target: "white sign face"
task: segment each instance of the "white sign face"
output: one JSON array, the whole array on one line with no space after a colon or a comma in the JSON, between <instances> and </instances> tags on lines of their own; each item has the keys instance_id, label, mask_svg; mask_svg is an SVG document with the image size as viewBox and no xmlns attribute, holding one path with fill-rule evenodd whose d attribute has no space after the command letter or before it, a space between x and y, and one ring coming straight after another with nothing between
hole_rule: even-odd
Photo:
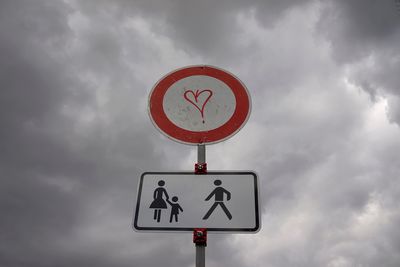
<instances>
[{"instance_id":1,"label":"white sign face","mask_svg":"<svg viewBox=\"0 0 400 267\"><path fill-rule=\"evenodd\" d=\"M194 75L180 80L174 83L166 92L163 102L163 108L168 119L178 127L190 131L208 131L216 129L227 123L234 113L236 106L236 102L235 97L231 89L223 82L213 77L201 75Z\"/></svg>"},{"instance_id":2,"label":"white sign face","mask_svg":"<svg viewBox=\"0 0 400 267\"><path fill-rule=\"evenodd\" d=\"M210 172L206 174L197 175L190 172L149 172L142 174L139 183L137 201L133 224L134 229L141 231L191 231L195 228L205 228L209 231L226 232L257 232L260 227L257 178L256 174L252 172Z\"/></svg>"}]
</instances>

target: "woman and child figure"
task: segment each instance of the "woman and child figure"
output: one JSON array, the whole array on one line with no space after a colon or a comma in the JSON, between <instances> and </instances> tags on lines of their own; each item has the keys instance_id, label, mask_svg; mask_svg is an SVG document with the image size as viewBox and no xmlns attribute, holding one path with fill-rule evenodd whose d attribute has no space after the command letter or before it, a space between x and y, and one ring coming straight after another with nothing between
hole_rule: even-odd
<instances>
[{"instance_id":1,"label":"woman and child figure","mask_svg":"<svg viewBox=\"0 0 400 267\"><path fill-rule=\"evenodd\" d=\"M171 223L174 216L176 222L178 222L178 217L179 211L183 212L183 210L181 206L177 203L178 199L177 195L171 198L172 202L169 200L169 196L166 190L163 186L165 185L165 181L162 180L158 181L158 182L158 188L156 188L153 194L153 199L154 199L150 206L151 209L154 209L154 219L158 222L160 222L161 216L161 211L162 209L166 209L168 208L167 203L172 206L171 207L170 220L169 222Z\"/></svg>"}]
</instances>

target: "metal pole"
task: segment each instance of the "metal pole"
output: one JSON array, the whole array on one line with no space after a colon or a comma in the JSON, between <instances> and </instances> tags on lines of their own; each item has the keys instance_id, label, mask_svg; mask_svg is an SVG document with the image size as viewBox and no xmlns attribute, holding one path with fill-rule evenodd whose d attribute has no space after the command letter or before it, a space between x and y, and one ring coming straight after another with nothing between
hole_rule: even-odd
<instances>
[{"instance_id":1,"label":"metal pole","mask_svg":"<svg viewBox=\"0 0 400 267\"><path fill-rule=\"evenodd\" d=\"M205 250L206 244L202 244L196 243L196 260L195 258L196 267L205 267ZM199 144L198 147L197 160L198 164L202 164L206 163L206 152L205 145L203 144Z\"/></svg>"},{"instance_id":2,"label":"metal pole","mask_svg":"<svg viewBox=\"0 0 400 267\"><path fill-rule=\"evenodd\" d=\"M205 267L205 246L203 245L196 244L196 267Z\"/></svg>"},{"instance_id":3,"label":"metal pole","mask_svg":"<svg viewBox=\"0 0 400 267\"><path fill-rule=\"evenodd\" d=\"M198 158L197 162L200 163L206 163L206 149L204 144L200 144L198 145L198 149L197 158Z\"/></svg>"}]
</instances>

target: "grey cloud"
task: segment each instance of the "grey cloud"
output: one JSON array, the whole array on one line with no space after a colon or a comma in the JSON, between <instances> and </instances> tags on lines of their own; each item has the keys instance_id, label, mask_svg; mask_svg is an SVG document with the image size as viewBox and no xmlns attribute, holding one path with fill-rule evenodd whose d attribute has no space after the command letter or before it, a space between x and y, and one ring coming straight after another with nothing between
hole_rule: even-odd
<instances>
[{"instance_id":1,"label":"grey cloud","mask_svg":"<svg viewBox=\"0 0 400 267\"><path fill-rule=\"evenodd\" d=\"M253 96L253 111L249 123L233 138L208 150L210 169L230 168L254 169L259 173L262 199L263 229L256 235L211 235L207 253L207 265L254 266L352 266L398 266L399 236L394 234L399 217L396 206L400 197L396 180L399 172L397 128L369 129L369 101L342 84L343 65L351 67L349 82L359 83L373 96L383 91L389 96L389 114L395 122L399 117L395 108L398 92L397 29L390 5L375 6L356 2L278 1L145 1L3 1L0 10L0 57L5 64L0 65L0 113L2 154L0 158L0 208L2 215L0 222L0 264L7 266L157 266L193 266L194 248L190 234L133 233L131 226L137 180L142 171L192 169L195 158L195 148L174 143L159 134L151 124L146 112L147 93L159 77L180 64L201 60L221 65L236 73L248 86ZM362 63L364 56L373 54L378 63L372 67ZM330 41L335 61L331 59L320 36ZM238 15L252 22L239 26ZM235 43L242 37L251 37L245 45ZM320 14L318 28L310 16ZM324 34L313 37L312 29Z\"/></svg>"},{"instance_id":2,"label":"grey cloud","mask_svg":"<svg viewBox=\"0 0 400 267\"><path fill-rule=\"evenodd\" d=\"M398 42L400 41L400 12L398 6L398 1L387 1L331 1L322 3L329 3L325 7L320 20L319 25L320 32L329 40L332 46L332 52L336 60L341 63L349 64L354 71L351 74L350 80L362 88L371 95L374 100L376 96L383 96L390 100L389 110L392 115L390 117L393 122L399 123L396 110L398 109L397 103L395 99L399 96L399 79L397 74L400 70Z\"/></svg>"},{"instance_id":3,"label":"grey cloud","mask_svg":"<svg viewBox=\"0 0 400 267\"><path fill-rule=\"evenodd\" d=\"M58 63L50 59L46 52L46 43L65 38L68 33L66 22L61 18L66 16L62 5L49 3L52 7L45 5L28 5L24 2L2 2L1 15L1 59L0 80L1 92L0 119L2 126L0 137L2 150L1 157L1 208L2 212L1 229L1 259L3 265L13 266L30 264L42 260L45 250L51 247L47 244L63 231L66 235L75 224L79 214L74 197L45 182L52 175L73 175L62 171L64 165L75 167L80 165L60 142L59 138L52 135L51 131L56 130L57 125L62 127L66 119L57 115L59 106L67 97L62 88L64 83L68 81L68 76L63 74L64 68ZM42 14L42 9L53 12ZM52 24L48 25L47 20L51 20Z\"/></svg>"},{"instance_id":4,"label":"grey cloud","mask_svg":"<svg viewBox=\"0 0 400 267\"><path fill-rule=\"evenodd\" d=\"M376 49L381 49L397 35L399 34L399 25L400 15L396 7L395 1L386 0L384 1L333 1L321 2L324 6L319 25L322 33L332 42L333 50L336 59L342 62L350 62L361 58L367 56Z\"/></svg>"},{"instance_id":5,"label":"grey cloud","mask_svg":"<svg viewBox=\"0 0 400 267\"><path fill-rule=\"evenodd\" d=\"M150 23L154 32L167 36L173 40L176 47L185 51L191 55L201 54L206 60L216 62L226 61L232 57L241 57L245 56L238 45L241 41L239 34L240 30L237 18L238 14L246 13L253 11L257 19L263 27L272 28L283 16L286 11L312 1L308 0L296 1L295 3L291 1L259 1L255 0L251 1L197 1L191 2L178 0L168 1L161 1L155 0L151 1L119 1L113 2L105 1L101 1L102 5L98 5L98 1L87 1L79 3L83 10L89 14L97 16L107 10L115 13L116 16L131 17L135 15L145 18L151 17Z\"/></svg>"},{"instance_id":6,"label":"grey cloud","mask_svg":"<svg viewBox=\"0 0 400 267\"><path fill-rule=\"evenodd\" d=\"M88 47L94 51L84 58L68 53L74 37L67 20L74 10L63 2L45 1L36 2L24 1L2 1L0 12L1 59L0 74L0 120L2 127L0 135L2 152L0 157L1 181L1 235L0 257L2 266L69 266L75 263L83 265L99 261L99 251L73 251L76 240L69 240L68 236L73 235L87 214L92 215L95 205L87 200L98 199L118 181L127 190L118 192L128 200L134 199L135 182L143 165L147 166L149 158L157 162L157 156L152 155L152 144L148 142L147 131L140 120L133 120L128 115L121 127L114 122L105 123L95 101L92 85L78 75L89 72L105 73L115 68L119 62L114 51L120 51L106 35L88 36L88 40L95 43ZM126 228L128 232L132 210L132 202L123 201L124 206L118 211L126 215ZM92 124L84 130L78 123L90 110L94 115ZM136 98L136 92L128 97ZM100 64L109 68L101 69Z\"/></svg>"},{"instance_id":7,"label":"grey cloud","mask_svg":"<svg viewBox=\"0 0 400 267\"><path fill-rule=\"evenodd\" d=\"M167 20L171 27L172 36L175 36L178 44L182 43L182 47L186 50L190 50L195 49L209 58L213 60L223 61L230 57L241 57L245 56L237 44L241 41L238 33L240 30L237 19L238 14L249 12L254 9L256 19L264 26L271 27L279 20L284 12L294 6L299 5L308 1L296 1L296 5L289 1L270 1L266 2L260 1L235 1L232 5L232 1L201 1L190 3L186 1L178 2Z\"/></svg>"}]
</instances>

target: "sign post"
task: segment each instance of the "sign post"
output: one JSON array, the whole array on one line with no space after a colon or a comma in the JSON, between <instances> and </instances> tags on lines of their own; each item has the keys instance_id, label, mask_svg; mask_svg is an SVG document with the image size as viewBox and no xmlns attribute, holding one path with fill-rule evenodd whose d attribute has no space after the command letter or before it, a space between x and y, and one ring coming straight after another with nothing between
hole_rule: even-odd
<instances>
[{"instance_id":1,"label":"sign post","mask_svg":"<svg viewBox=\"0 0 400 267\"><path fill-rule=\"evenodd\" d=\"M196 267L205 267L205 248L207 245L207 230L205 229L194 229L193 232L193 242L195 243L196 253L196 260L195 258ZM204 144L199 144L197 148L198 148L197 164L195 166L195 173L199 174L203 172L203 174L207 172L206 157L206 149Z\"/></svg>"},{"instance_id":2,"label":"sign post","mask_svg":"<svg viewBox=\"0 0 400 267\"><path fill-rule=\"evenodd\" d=\"M257 232L260 227L258 192L258 178L254 172L208 172L206 160L206 145L221 142L231 137L239 131L248 120L251 109L251 101L249 93L243 83L231 73L216 67L205 65L196 65L175 70L160 79L149 93L148 111L151 121L158 130L172 140L189 145L197 145L197 161L194 172L147 172L142 174L139 182L136 208L134 217L133 228L138 231L193 231L193 241L196 246L196 267L205 267L205 248L207 244L207 231L228 232Z\"/></svg>"}]
</instances>

